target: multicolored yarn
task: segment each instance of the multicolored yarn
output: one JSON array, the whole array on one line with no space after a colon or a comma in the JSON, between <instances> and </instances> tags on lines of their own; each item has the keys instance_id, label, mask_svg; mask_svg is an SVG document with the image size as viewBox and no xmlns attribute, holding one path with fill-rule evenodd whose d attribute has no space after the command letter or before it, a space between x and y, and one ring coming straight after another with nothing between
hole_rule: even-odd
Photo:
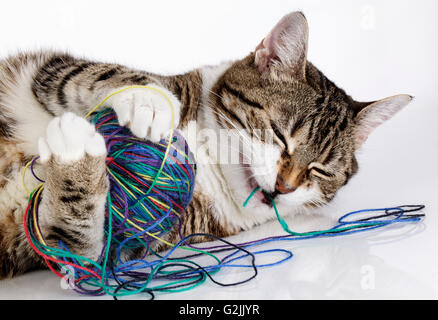
<instances>
[{"instance_id":1,"label":"multicolored yarn","mask_svg":"<svg viewBox=\"0 0 438 320\"><path fill-rule=\"evenodd\" d=\"M99 259L95 261L73 254L61 240L56 248L48 246L40 230L38 220L38 209L43 189L43 183L30 193L29 201L24 220L26 236L34 250L43 257L51 270L60 277L67 279L70 287L80 293L90 295L110 295L115 298L145 292L151 299L159 292L177 292L192 289L208 280L220 286L231 286L245 283L257 276L259 268L275 266L291 259L294 254L288 249L253 249L268 242L301 240L350 234L380 228L397 223L420 222L424 215L411 213L423 209L421 205L362 210L349 213L340 218L337 225L327 230L299 233L291 231L278 212L273 199L271 200L279 222L288 234L236 244L209 234L193 234L181 239L177 244L170 244L162 237L172 229L178 230L181 216L192 197L196 168L185 140L176 132L172 131L168 140L155 144L133 137L128 129L118 125L114 112L109 109L96 111L108 97L90 112L91 119L99 132L104 136L108 148L107 169L111 187L107 197L105 233L106 241ZM222 283L215 279L215 273L227 268L249 268L253 270L250 276L232 283ZM126 249L133 249L145 247L145 256L139 259L126 260L121 253ZM223 243L219 245L190 245L188 240L201 236ZM156 253L151 245L152 241L166 243L171 249L164 253ZM269 263L257 263L257 255L273 254L278 258ZM208 256L211 263L201 265L197 258ZM246 204L256 192L264 192L256 188L247 199ZM33 173L34 160L28 165Z\"/></svg>"},{"instance_id":2,"label":"multicolored yarn","mask_svg":"<svg viewBox=\"0 0 438 320\"><path fill-rule=\"evenodd\" d=\"M119 126L114 112L109 108L95 114L93 118L93 122L97 130L105 138L108 152L107 163L107 170L110 182L110 192L113 215L113 229L118 231L112 235L119 242L123 242L123 246L129 248L142 247L149 242L159 239L174 227L192 198L195 174L196 171L193 158L183 137L175 131L169 150L166 141L156 144L147 141L135 138L127 128Z\"/></svg>"}]
</instances>

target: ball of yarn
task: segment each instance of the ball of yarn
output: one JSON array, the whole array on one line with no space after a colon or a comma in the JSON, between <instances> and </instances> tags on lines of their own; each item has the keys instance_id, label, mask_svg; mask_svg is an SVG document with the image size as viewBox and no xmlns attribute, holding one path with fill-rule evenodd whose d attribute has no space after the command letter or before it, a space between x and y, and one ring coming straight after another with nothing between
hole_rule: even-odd
<instances>
[{"instance_id":1,"label":"ball of yarn","mask_svg":"<svg viewBox=\"0 0 438 320\"><path fill-rule=\"evenodd\" d=\"M107 148L107 170L110 182L109 202L107 200L107 218L108 210L112 210L112 238L119 242L124 241L124 247L134 247L143 246L151 241L160 238L174 227L184 212L192 197L194 185L195 171L195 166L193 157L184 138L175 130L169 140L162 140L158 143L153 143L147 140L136 138L127 127L119 126L116 115L112 109L107 109L94 113L91 117L97 131L103 135Z\"/></svg>"}]
</instances>

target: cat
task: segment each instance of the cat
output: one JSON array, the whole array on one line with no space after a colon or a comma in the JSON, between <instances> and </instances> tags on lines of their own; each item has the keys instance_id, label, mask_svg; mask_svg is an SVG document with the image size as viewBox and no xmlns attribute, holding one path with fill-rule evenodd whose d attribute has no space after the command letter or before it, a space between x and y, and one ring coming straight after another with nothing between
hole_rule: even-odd
<instances>
[{"instance_id":1,"label":"cat","mask_svg":"<svg viewBox=\"0 0 438 320\"><path fill-rule=\"evenodd\" d=\"M39 212L39 223L48 245L57 246L58 239L64 241L72 252L94 259L98 258L104 243L104 218L105 198L109 185L105 169L106 148L103 138L83 116L100 100L122 88L133 85L148 85L161 91L169 97L174 107L175 123L192 147L194 142L188 136L190 128L218 133L227 128L242 142L241 150L233 150L226 144L215 145L207 136L195 138L203 141L203 147L196 151L197 172L194 196L183 217L181 231L183 236L197 232L210 233L220 237L233 235L275 218L275 213L269 199L273 198L281 215L290 215L327 204L358 170L355 154L373 130L409 103L413 97L403 94L371 102L356 102L307 60L308 26L305 16L300 12L292 12L282 18L252 52L242 59L199 68L185 74L166 76L131 69L120 65L95 62L73 57L69 54L47 51L17 54L0 61L0 278L10 277L44 266L44 262L29 246L23 230L23 217L28 198L21 181L23 166L36 156L40 156L34 169L46 180ZM113 96L104 105L113 108L121 125L127 126L135 136L156 142L165 137L171 127L169 105L153 90L132 89ZM253 160L230 164L211 161L215 154L223 151L238 152L241 158L249 157ZM256 186L265 191L256 193L244 208L242 204ZM28 189L38 182L29 174L24 179ZM177 232L167 234L168 241L178 241ZM269 139L265 131L273 133Z\"/></svg>"}]
</instances>

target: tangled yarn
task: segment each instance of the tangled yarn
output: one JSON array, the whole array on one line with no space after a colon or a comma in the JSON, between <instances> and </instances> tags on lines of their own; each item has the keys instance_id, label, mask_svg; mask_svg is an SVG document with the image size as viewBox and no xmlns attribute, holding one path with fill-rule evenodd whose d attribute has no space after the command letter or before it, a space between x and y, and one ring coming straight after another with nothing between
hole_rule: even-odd
<instances>
[{"instance_id":1,"label":"tangled yarn","mask_svg":"<svg viewBox=\"0 0 438 320\"><path fill-rule=\"evenodd\" d=\"M98 132L102 134L105 139L108 153L107 160L107 170L110 182L111 209L114 213L112 223L113 237L119 242L124 242L124 246L131 248L141 246L155 240L159 239L173 228L192 198L195 174L195 164L184 138L175 131L170 144L164 141L154 144L149 141L135 138L128 129L119 125L114 112L109 108L95 114L92 120Z\"/></svg>"}]
</instances>

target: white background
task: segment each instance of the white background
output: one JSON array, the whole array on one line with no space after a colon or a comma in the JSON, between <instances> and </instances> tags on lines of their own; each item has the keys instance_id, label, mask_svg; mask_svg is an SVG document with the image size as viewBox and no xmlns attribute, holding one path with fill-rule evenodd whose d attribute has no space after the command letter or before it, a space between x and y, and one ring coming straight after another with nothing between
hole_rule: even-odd
<instances>
[{"instance_id":1,"label":"white background","mask_svg":"<svg viewBox=\"0 0 438 320\"><path fill-rule=\"evenodd\" d=\"M0 23L0 57L22 50L44 48L67 50L74 54L106 62L116 62L158 73L180 73L199 66L243 57L252 50L283 15L291 11L302 10L308 19L310 29L308 58L338 85L358 100L370 101L401 93L411 94L416 98L408 107L374 132L359 154L360 172L340 193L333 204L323 210L330 217L337 217L348 211L367 208L419 203L425 204L427 217L423 226L400 228L358 236L293 243L277 243L271 246L292 249L295 255L291 261L280 266L261 270L258 278L240 287L221 288L209 282L187 293L159 295L160 299L292 299L299 299L438 298L438 257L436 248L438 243L437 159L438 153L438 2L433 0L411 1L326 1L228 1L112 1L76 1L3 1ZM71 299L84 297L60 288L59 280L49 272L42 271L0 282L0 299L29 298ZM279 226L273 223L241 235L232 240L250 239L281 233ZM303 221L289 221L292 228L315 229L332 221L327 218L310 218ZM240 270L224 270L219 277L224 281L235 281L250 273Z\"/></svg>"}]
</instances>

